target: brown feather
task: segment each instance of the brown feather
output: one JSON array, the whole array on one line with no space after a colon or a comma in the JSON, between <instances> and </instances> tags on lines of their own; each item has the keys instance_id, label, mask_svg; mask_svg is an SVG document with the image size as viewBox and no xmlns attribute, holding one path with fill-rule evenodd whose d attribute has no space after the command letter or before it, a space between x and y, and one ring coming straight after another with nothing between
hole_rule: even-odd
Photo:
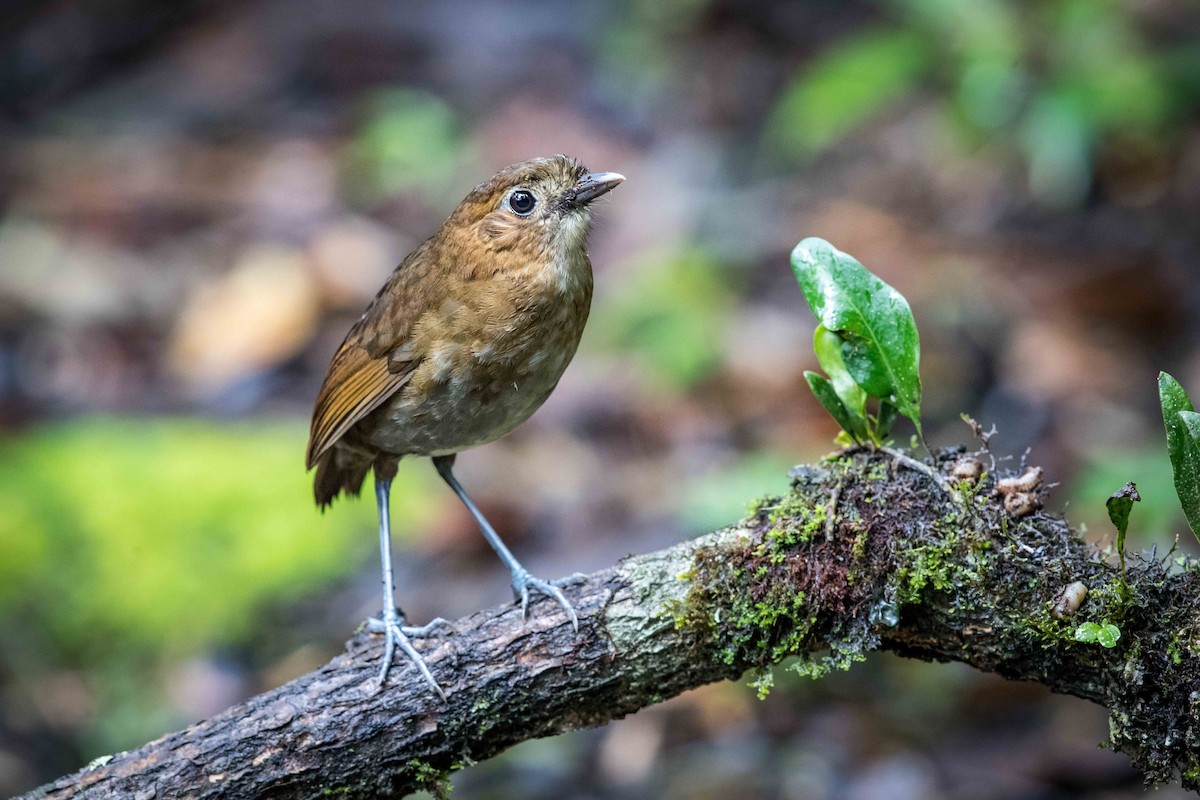
<instances>
[{"instance_id":1,"label":"brown feather","mask_svg":"<svg viewBox=\"0 0 1200 800\"><path fill-rule=\"evenodd\" d=\"M424 279L428 273L430 240L413 252L398 266L357 323L353 326L334 357L315 404L306 456L307 467L311 469L326 451L354 425L394 394L409 380L419 361L405 346L413 325L430 303L440 300L438 289L445 285ZM399 352L405 354L405 358L393 358Z\"/></svg>"},{"instance_id":2,"label":"brown feather","mask_svg":"<svg viewBox=\"0 0 1200 800\"><path fill-rule=\"evenodd\" d=\"M314 412L306 461L310 470L320 457L355 424L399 390L410 378L416 363L412 361L404 362L402 372L391 372L387 358L371 358L364 349L355 342L347 341L342 347L331 366L330 372L318 396Z\"/></svg>"}]
</instances>

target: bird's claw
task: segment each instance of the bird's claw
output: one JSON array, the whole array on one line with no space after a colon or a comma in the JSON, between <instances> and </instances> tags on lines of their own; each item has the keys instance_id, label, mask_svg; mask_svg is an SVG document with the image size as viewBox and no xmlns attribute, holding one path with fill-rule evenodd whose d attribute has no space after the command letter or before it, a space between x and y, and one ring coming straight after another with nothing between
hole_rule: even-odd
<instances>
[{"instance_id":1,"label":"bird's claw","mask_svg":"<svg viewBox=\"0 0 1200 800\"><path fill-rule=\"evenodd\" d=\"M404 625L404 617L398 617L399 630L406 636L411 639L429 638L436 629L444 627L449 629L453 628L452 622L440 617L435 618L423 626L410 626ZM365 623L365 629L371 633L383 633L386 628L386 624L383 620L376 618L368 618Z\"/></svg>"},{"instance_id":2,"label":"bird's claw","mask_svg":"<svg viewBox=\"0 0 1200 800\"><path fill-rule=\"evenodd\" d=\"M579 627L577 615L572 605L556 584L558 582L552 582L533 577L526 571L522 569L513 573L512 584L515 598L520 601L523 619L527 618L529 595L531 589L554 599L560 606L571 622L574 631L578 632Z\"/></svg>"},{"instance_id":3,"label":"bird's claw","mask_svg":"<svg viewBox=\"0 0 1200 800\"><path fill-rule=\"evenodd\" d=\"M410 643L408 631L412 631L414 636L420 636L429 628L439 624L446 624L444 620L436 620L421 628L404 628L401 617L394 613L384 615L382 620L371 618L367 623L368 630L375 633L382 633L386 636L385 651L378 678L377 691L382 690L392 663L395 650L397 646L403 651L416 666L428 684L444 703L446 695L431 673L423 658Z\"/></svg>"}]
</instances>

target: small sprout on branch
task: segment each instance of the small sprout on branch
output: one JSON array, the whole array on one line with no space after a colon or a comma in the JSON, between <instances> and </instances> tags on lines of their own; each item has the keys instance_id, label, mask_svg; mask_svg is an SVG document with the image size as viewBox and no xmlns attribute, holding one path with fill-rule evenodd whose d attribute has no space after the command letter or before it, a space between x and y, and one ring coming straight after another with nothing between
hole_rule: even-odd
<instances>
[{"instance_id":1,"label":"small sprout on branch","mask_svg":"<svg viewBox=\"0 0 1200 800\"><path fill-rule=\"evenodd\" d=\"M1117 530L1117 548L1123 577L1125 573L1125 563L1124 544L1130 516L1134 502L1140 502L1141 498L1134 483L1129 481L1125 486L1115 493L1106 501L1106 505L1110 519Z\"/></svg>"},{"instance_id":2,"label":"small sprout on branch","mask_svg":"<svg viewBox=\"0 0 1200 800\"><path fill-rule=\"evenodd\" d=\"M969 425L973 434L981 443L984 450L989 450L989 444L990 440L997 432L996 426L993 424L990 430L985 431L982 425L966 413L961 413L960 418Z\"/></svg>"},{"instance_id":3,"label":"small sprout on branch","mask_svg":"<svg viewBox=\"0 0 1200 800\"><path fill-rule=\"evenodd\" d=\"M905 298L854 259L820 238L806 238L797 245L791 256L793 271L808 304L819 322L814 335L814 350L826 377L812 371L804 374L815 396L843 429L845 436L855 443L882 445L899 413L911 419L923 438L920 413L919 339L915 320ZM877 414L871 415L865 403L869 397L879 401Z\"/></svg>"}]
</instances>

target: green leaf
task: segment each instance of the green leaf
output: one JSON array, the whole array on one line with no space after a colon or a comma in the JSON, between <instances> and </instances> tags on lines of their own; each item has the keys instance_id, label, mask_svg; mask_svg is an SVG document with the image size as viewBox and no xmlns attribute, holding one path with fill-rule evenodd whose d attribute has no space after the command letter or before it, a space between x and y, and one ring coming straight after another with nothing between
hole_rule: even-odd
<instances>
[{"instance_id":1,"label":"green leaf","mask_svg":"<svg viewBox=\"0 0 1200 800\"><path fill-rule=\"evenodd\" d=\"M1075 632L1075 639L1080 642L1087 643L1095 643L1099 635L1101 628L1099 624L1092 622L1086 622L1079 625Z\"/></svg>"},{"instance_id":2,"label":"green leaf","mask_svg":"<svg viewBox=\"0 0 1200 800\"><path fill-rule=\"evenodd\" d=\"M1188 522L1194 533L1200 538L1200 435L1200 426L1188 422L1188 415L1195 416L1194 408L1186 392L1175 378L1164 372L1159 373L1159 391L1170 459L1172 464L1176 491Z\"/></svg>"},{"instance_id":3,"label":"green leaf","mask_svg":"<svg viewBox=\"0 0 1200 800\"><path fill-rule=\"evenodd\" d=\"M881 441L885 439L890 432L897 418L898 414L896 406L889 402L883 401L880 406L876 424L876 434Z\"/></svg>"},{"instance_id":4,"label":"green leaf","mask_svg":"<svg viewBox=\"0 0 1200 800\"><path fill-rule=\"evenodd\" d=\"M900 293L867 270L861 263L820 238L808 238L801 241L793 251L791 259L794 273L809 305L821 324L841 339L841 354L849 375L869 395L893 404L900 413L912 420L921 434L920 413L919 336L909 304Z\"/></svg>"},{"instance_id":5,"label":"green leaf","mask_svg":"<svg viewBox=\"0 0 1200 800\"><path fill-rule=\"evenodd\" d=\"M412 89L384 89L368 95L362 124L345 147L344 153L350 189L372 203L399 192L411 191L444 204L455 202L446 192L457 193L455 175L470 158L470 141L451 107L436 95Z\"/></svg>"},{"instance_id":6,"label":"green leaf","mask_svg":"<svg viewBox=\"0 0 1200 800\"><path fill-rule=\"evenodd\" d=\"M1117 548L1121 561L1123 571L1124 569L1124 545L1129 519L1134 502L1140 502L1141 498L1133 482L1128 482L1124 487L1115 493L1106 501L1106 505L1110 519L1117 530Z\"/></svg>"},{"instance_id":7,"label":"green leaf","mask_svg":"<svg viewBox=\"0 0 1200 800\"><path fill-rule=\"evenodd\" d=\"M1110 623L1105 623L1099 627L1096 637L1097 642L1106 648L1113 648L1120 638L1121 633L1118 627Z\"/></svg>"},{"instance_id":8,"label":"green leaf","mask_svg":"<svg viewBox=\"0 0 1200 800\"><path fill-rule=\"evenodd\" d=\"M848 410L839 397L832 383L824 377L814 371L805 371L804 376L811 390L823 407L831 414L841 427L858 442L869 440L865 426L865 420L852 414Z\"/></svg>"},{"instance_id":9,"label":"green leaf","mask_svg":"<svg viewBox=\"0 0 1200 800\"><path fill-rule=\"evenodd\" d=\"M1085 622L1078 626L1074 634L1076 641L1084 643L1097 643L1106 648L1113 648L1121 637L1120 629L1115 625L1111 623L1100 624L1092 622Z\"/></svg>"},{"instance_id":10,"label":"green leaf","mask_svg":"<svg viewBox=\"0 0 1200 800\"><path fill-rule=\"evenodd\" d=\"M916 32L892 28L884 30L867 30L844 39L806 61L805 67L789 80L767 124L767 140L784 154L801 160L844 140L847 135L916 89L921 79L933 65L934 51L927 38Z\"/></svg>"},{"instance_id":11,"label":"green leaf","mask_svg":"<svg viewBox=\"0 0 1200 800\"><path fill-rule=\"evenodd\" d=\"M849 412L865 421L866 417L866 394L850 375L842 358L840 337L819 323L814 332L814 351L821 366L839 397Z\"/></svg>"}]
</instances>

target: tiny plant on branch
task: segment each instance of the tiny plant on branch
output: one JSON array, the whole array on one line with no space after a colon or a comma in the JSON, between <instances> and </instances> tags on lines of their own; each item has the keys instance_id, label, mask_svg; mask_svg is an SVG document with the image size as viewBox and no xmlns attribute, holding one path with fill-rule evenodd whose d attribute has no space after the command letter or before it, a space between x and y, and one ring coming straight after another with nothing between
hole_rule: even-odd
<instances>
[{"instance_id":1,"label":"tiny plant on branch","mask_svg":"<svg viewBox=\"0 0 1200 800\"><path fill-rule=\"evenodd\" d=\"M1107 622L1103 623L1085 622L1078 626L1075 632L1075 640L1082 643L1094 643L1110 649L1115 647L1121 636L1120 629L1114 624Z\"/></svg>"},{"instance_id":2,"label":"tiny plant on branch","mask_svg":"<svg viewBox=\"0 0 1200 800\"><path fill-rule=\"evenodd\" d=\"M1188 522L1194 534L1200 539L1200 414L1196 413L1187 393L1175 378L1162 371L1158 379L1160 400L1176 491Z\"/></svg>"},{"instance_id":3,"label":"tiny plant on branch","mask_svg":"<svg viewBox=\"0 0 1200 800\"><path fill-rule=\"evenodd\" d=\"M1141 498L1134 483L1129 481L1125 486L1116 492L1106 501L1106 505L1110 519L1117 531L1116 545L1121 564L1122 576L1125 576L1125 558L1124 547L1130 514L1131 514L1134 502L1140 502Z\"/></svg>"},{"instance_id":4,"label":"tiny plant on branch","mask_svg":"<svg viewBox=\"0 0 1200 800\"><path fill-rule=\"evenodd\" d=\"M900 293L866 269L860 262L820 238L804 238L790 256L793 270L807 303L819 322L814 334L814 350L824 375L806 370L805 377L815 396L843 429L842 437L857 443L882 445L899 413L911 419L923 440L920 418L921 383L919 373L920 346L916 323L908 303ZM879 401L875 414L867 409L868 397Z\"/></svg>"}]
</instances>

